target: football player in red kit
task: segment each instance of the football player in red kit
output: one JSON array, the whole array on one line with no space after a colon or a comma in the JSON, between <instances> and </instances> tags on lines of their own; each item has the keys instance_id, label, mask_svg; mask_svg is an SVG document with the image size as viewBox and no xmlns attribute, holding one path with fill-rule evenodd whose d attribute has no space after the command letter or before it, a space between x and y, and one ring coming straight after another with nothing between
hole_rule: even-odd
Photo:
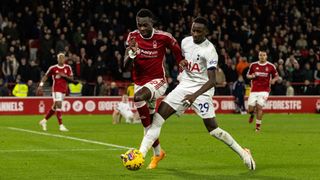
<instances>
[{"instance_id":1,"label":"football player in red kit","mask_svg":"<svg viewBox=\"0 0 320 180\"><path fill-rule=\"evenodd\" d=\"M267 61L267 54L265 50L260 50L259 53L259 61L251 63L247 74L247 78L252 80L251 81L251 91L248 100L248 113L250 113L249 123L252 123L254 118L254 112L256 112L256 131L260 131L263 113L262 109L266 104L269 95L270 89L271 84L273 84L277 81L278 77L279 77L275 66L271 63Z\"/></svg>"},{"instance_id":2,"label":"football player in red kit","mask_svg":"<svg viewBox=\"0 0 320 180\"><path fill-rule=\"evenodd\" d=\"M134 84L134 102L139 114L146 134L152 122L152 118L155 111L155 103L156 99L164 94L168 86L166 79L164 64L166 49L169 48L175 57L177 64L183 59L181 49L175 38L169 33L154 29L153 26L154 21L153 14L149 9L141 9L136 16L137 30L130 32L126 42L128 46L126 49L124 62L125 66L132 63L132 73ZM150 163L147 168L152 169L156 168L159 161L164 158L165 152L161 149L158 138L153 144L154 154Z\"/></svg>"},{"instance_id":3,"label":"football player in red kit","mask_svg":"<svg viewBox=\"0 0 320 180\"><path fill-rule=\"evenodd\" d=\"M42 90L42 87L45 81L51 76L53 80L52 91L53 103L52 107L47 113L44 119L39 122L39 123L42 127L42 128L45 132L47 129L47 122L51 116L55 113L58 120L59 126L59 130L62 131L68 131L68 129L63 125L62 120L62 102L64 99L68 86L67 87L68 82L66 81L74 81L73 78L72 68L69 65L65 64L65 55L62 53L58 53L57 58L58 64L51 66L43 77L39 85L38 90Z\"/></svg>"}]
</instances>

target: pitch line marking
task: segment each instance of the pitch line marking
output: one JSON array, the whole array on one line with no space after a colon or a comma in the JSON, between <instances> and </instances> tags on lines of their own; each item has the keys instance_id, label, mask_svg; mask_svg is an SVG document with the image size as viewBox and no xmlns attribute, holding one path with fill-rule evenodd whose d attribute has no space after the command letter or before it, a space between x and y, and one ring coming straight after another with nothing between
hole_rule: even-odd
<instances>
[{"instance_id":1,"label":"pitch line marking","mask_svg":"<svg viewBox=\"0 0 320 180\"><path fill-rule=\"evenodd\" d=\"M40 132L31 130L18 128L12 127L7 127L8 129L16 131L26 132L34 134L49 136L54 137L66 139L73 140L77 141L84 142L92 144L96 144L105 146L118 148L125 149L131 149L132 147L123 146L114 144L101 142L97 141L91 140L80 138L68 136L55 134L48 133L44 132Z\"/></svg>"},{"instance_id":2,"label":"pitch line marking","mask_svg":"<svg viewBox=\"0 0 320 180\"><path fill-rule=\"evenodd\" d=\"M11 149L6 150L4 149L0 149L0 153L6 153L23 152L75 152L79 151L77 152L88 151L107 151L120 150L117 148L110 148L108 149L13 149L9 150Z\"/></svg>"}]
</instances>

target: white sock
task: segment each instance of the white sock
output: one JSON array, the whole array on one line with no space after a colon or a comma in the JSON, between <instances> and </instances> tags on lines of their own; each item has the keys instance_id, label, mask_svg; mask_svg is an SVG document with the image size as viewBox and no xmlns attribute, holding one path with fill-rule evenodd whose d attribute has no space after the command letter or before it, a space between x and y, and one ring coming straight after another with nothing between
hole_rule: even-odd
<instances>
[{"instance_id":1,"label":"white sock","mask_svg":"<svg viewBox=\"0 0 320 180\"><path fill-rule=\"evenodd\" d=\"M159 143L156 147L153 147L153 150L154 156L160 156L161 148L160 144Z\"/></svg>"},{"instance_id":2,"label":"white sock","mask_svg":"<svg viewBox=\"0 0 320 180\"><path fill-rule=\"evenodd\" d=\"M162 125L165 121L157 112L154 116L154 118L150 128L149 127L141 143L140 149L139 149L140 151L143 155L145 157L148 151L151 147L154 142L160 135L160 133Z\"/></svg>"},{"instance_id":3,"label":"white sock","mask_svg":"<svg viewBox=\"0 0 320 180\"><path fill-rule=\"evenodd\" d=\"M245 155L243 148L237 143L229 133L218 127L210 132L210 136L211 135L220 140L226 144L234 151L243 159Z\"/></svg>"},{"instance_id":4,"label":"white sock","mask_svg":"<svg viewBox=\"0 0 320 180\"><path fill-rule=\"evenodd\" d=\"M158 146L154 147L153 146L153 150L154 156L159 156L161 151L161 147L159 143ZM144 135L146 135L151 126L152 125L149 126L144 128Z\"/></svg>"}]
</instances>

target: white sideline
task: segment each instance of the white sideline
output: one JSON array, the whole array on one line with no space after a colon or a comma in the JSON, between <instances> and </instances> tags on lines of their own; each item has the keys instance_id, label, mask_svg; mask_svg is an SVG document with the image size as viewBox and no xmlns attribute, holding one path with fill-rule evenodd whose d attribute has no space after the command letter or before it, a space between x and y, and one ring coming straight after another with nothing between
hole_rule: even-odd
<instances>
[{"instance_id":1,"label":"white sideline","mask_svg":"<svg viewBox=\"0 0 320 180\"><path fill-rule=\"evenodd\" d=\"M107 151L120 150L117 148L111 148L107 149L22 149L10 150L0 149L0 153L4 153L19 152L75 152L80 151L78 152L85 151Z\"/></svg>"},{"instance_id":2,"label":"white sideline","mask_svg":"<svg viewBox=\"0 0 320 180\"><path fill-rule=\"evenodd\" d=\"M113 144L107 143L91 140L90 140L79 138L69 136L54 134L42 132L34 131L26 129L17 128L13 127L7 127L8 129L16 131L28 132L29 133L43 135L48 136L61 138L73 140L78 141L84 142L92 144L96 144L105 146L118 148L125 149L131 149L131 147L129 147Z\"/></svg>"}]
</instances>

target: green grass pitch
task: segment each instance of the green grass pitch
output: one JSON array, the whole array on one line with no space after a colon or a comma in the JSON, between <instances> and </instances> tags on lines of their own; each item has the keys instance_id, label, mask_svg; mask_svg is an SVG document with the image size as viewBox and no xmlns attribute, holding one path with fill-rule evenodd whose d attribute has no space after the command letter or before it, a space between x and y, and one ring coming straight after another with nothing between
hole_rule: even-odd
<instances>
[{"instance_id":1,"label":"green grass pitch","mask_svg":"<svg viewBox=\"0 0 320 180\"><path fill-rule=\"evenodd\" d=\"M320 116L316 114L265 114L262 129L261 133L254 133L254 125L247 123L248 115L222 115L218 114L217 117L220 127L227 131L243 146L251 149L257 165L256 171L249 171L235 153L224 144L208 134L200 118L194 115L185 115L179 118L173 117L166 122L162 130L160 140L162 147L168 154L155 170L145 170L146 165L150 162L152 151L150 151L143 168L138 171L129 171L124 168L120 159L120 154L125 152L126 148L108 146L108 144L130 147L138 147L141 141L143 133L141 124L124 124L112 125L110 115L64 115L64 122L70 132L59 132L56 118L52 117L49 121L47 134L43 134L38 123L42 116L0 116L0 179L8 180L17 179L130 179L266 179L318 179L320 175ZM71 137L79 139L67 139L64 137Z\"/></svg>"}]
</instances>

